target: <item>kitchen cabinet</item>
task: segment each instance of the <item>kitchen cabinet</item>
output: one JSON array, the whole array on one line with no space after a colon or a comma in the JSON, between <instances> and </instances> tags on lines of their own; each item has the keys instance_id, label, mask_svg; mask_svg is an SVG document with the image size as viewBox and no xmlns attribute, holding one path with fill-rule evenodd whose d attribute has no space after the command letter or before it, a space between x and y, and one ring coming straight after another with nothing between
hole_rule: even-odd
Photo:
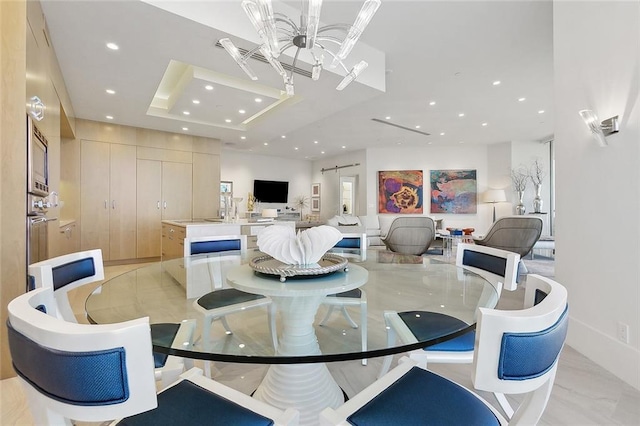
<instances>
[{"instance_id":1,"label":"kitchen cabinet","mask_svg":"<svg viewBox=\"0 0 640 426\"><path fill-rule=\"evenodd\" d=\"M136 187L138 195L137 200L137 258L157 257L161 256L162 239L165 234L165 230L161 225L162 219L190 219L192 214L192 165L187 163L141 159L138 158ZM181 249L178 255L182 256Z\"/></svg>"},{"instance_id":2,"label":"kitchen cabinet","mask_svg":"<svg viewBox=\"0 0 640 426\"><path fill-rule=\"evenodd\" d=\"M136 146L83 140L81 147L81 250L101 248L104 261L131 259L136 258L136 186L131 184L136 180Z\"/></svg>"},{"instance_id":3,"label":"kitchen cabinet","mask_svg":"<svg viewBox=\"0 0 640 426\"><path fill-rule=\"evenodd\" d=\"M193 152L193 193L197 195L193 199L193 218L210 218L219 216L220 204L220 157L217 155Z\"/></svg>"}]
</instances>

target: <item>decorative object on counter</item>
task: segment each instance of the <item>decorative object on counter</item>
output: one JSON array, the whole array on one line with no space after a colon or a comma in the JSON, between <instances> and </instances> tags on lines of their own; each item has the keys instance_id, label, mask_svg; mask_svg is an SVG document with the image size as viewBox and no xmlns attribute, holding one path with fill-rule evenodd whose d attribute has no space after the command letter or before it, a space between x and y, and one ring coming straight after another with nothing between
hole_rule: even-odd
<instances>
[{"instance_id":1,"label":"decorative object on counter","mask_svg":"<svg viewBox=\"0 0 640 426\"><path fill-rule=\"evenodd\" d=\"M263 209L261 214L263 218L273 220L273 219L278 217L278 210L276 209Z\"/></svg>"},{"instance_id":2,"label":"decorative object on counter","mask_svg":"<svg viewBox=\"0 0 640 426\"><path fill-rule=\"evenodd\" d=\"M304 213L304 209L308 207L309 205L309 200L306 196L302 195L301 195L297 197L296 196L295 203L296 207L300 210L301 216L302 219Z\"/></svg>"},{"instance_id":3,"label":"decorative object on counter","mask_svg":"<svg viewBox=\"0 0 640 426\"><path fill-rule=\"evenodd\" d=\"M472 235L472 234L475 230L475 228L463 228L462 230L464 235Z\"/></svg>"},{"instance_id":4,"label":"decorative object on counter","mask_svg":"<svg viewBox=\"0 0 640 426\"><path fill-rule=\"evenodd\" d=\"M243 197L234 197L232 198L233 204L233 220L238 222L239 218L239 204L243 201Z\"/></svg>"},{"instance_id":5,"label":"decorative object on counter","mask_svg":"<svg viewBox=\"0 0 640 426\"><path fill-rule=\"evenodd\" d=\"M250 192L248 193L247 204L247 211L249 212L253 212L254 210L254 204L256 200L252 193Z\"/></svg>"},{"instance_id":6,"label":"decorative object on counter","mask_svg":"<svg viewBox=\"0 0 640 426\"><path fill-rule=\"evenodd\" d=\"M223 196L224 201L224 205L223 218L225 222L229 222L231 219L232 203L232 199L233 195L232 192L225 192L221 193L222 198Z\"/></svg>"},{"instance_id":7,"label":"decorative object on counter","mask_svg":"<svg viewBox=\"0 0 640 426\"><path fill-rule=\"evenodd\" d=\"M477 171L473 169L461 170L430 170L430 179L431 213L473 214L477 213Z\"/></svg>"},{"instance_id":8,"label":"decorative object on counter","mask_svg":"<svg viewBox=\"0 0 640 426\"><path fill-rule=\"evenodd\" d=\"M506 195L504 189L492 189L485 191L482 195L482 203L489 203L493 205L493 223L496 219L496 213L495 204L501 202L506 202Z\"/></svg>"},{"instance_id":9,"label":"decorative object on counter","mask_svg":"<svg viewBox=\"0 0 640 426\"><path fill-rule=\"evenodd\" d=\"M289 227L279 226L271 226L264 229L258 234L257 243L258 247L262 252L287 265L305 265L305 267L318 267L316 265L326 252L342 239L342 233L331 226L323 225L311 228L297 233Z\"/></svg>"},{"instance_id":10,"label":"decorative object on counter","mask_svg":"<svg viewBox=\"0 0 640 426\"><path fill-rule=\"evenodd\" d=\"M378 212L381 213L419 214L423 213L423 174L422 170L406 170L402 171L378 171Z\"/></svg>"},{"instance_id":11,"label":"decorative object on counter","mask_svg":"<svg viewBox=\"0 0 640 426\"><path fill-rule=\"evenodd\" d=\"M526 170L522 167L516 169L512 169L511 174L511 178L513 185L514 189L518 195L518 203L516 206L516 215L524 215L526 211L523 200L524 194L527 184L528 178L528 174ZM495 217L494 220L495 223Z\"/></svg>"},{"instance_id":12,"label":"decorative object on counter","mask_svg":"<svg viewBox=\"0 0 640 426\"><path fill-rule=\"evenodd\" d=\"M541 193L542 185L546 176L546 173L543 166L537 158L532 165L529 172L529 177L534 185L535 191L535 196L533 202L534 213L541 213L542 209L543 201L541 197Z\"/></svg>"}]
</instances>

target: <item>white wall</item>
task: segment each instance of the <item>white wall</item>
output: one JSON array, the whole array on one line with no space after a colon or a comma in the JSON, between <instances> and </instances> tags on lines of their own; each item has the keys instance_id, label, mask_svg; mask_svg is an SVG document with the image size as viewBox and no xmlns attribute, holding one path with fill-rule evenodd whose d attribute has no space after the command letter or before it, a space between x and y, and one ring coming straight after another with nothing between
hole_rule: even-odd
<instances>
[{"instance_id":1,"label":"white wall","mask_svg":"<svg viewBox=\"0 0 640 426\"><path fill-rule=\"evenodd\" d=\"M506 142L489 145L487 148L487 165L488 169L487 182L487 189L502 189L505 191L507 202L495 204L496 218L515 214L514 207L517 202L517 196L512 189L511 178L511 170L512 166L511 159L512 146L511 142Z\"/></svg>"},{"instance_id":2,"label":"white wall","mask_svg":"<svg viewBox=\"0 0 640 426\"><path fill-rule=\"evenodd\" d=\"M636 388L640 388L640 308L640 166L640 107L639 103L640 59L640 2L576 2L554 1L554 50L556 185L556 278L569 289L570 322L567 343ZM583 109L594 109L602 120L617 114L621 119L620 133L608 137L609 146L603 149L596 144L577 112ZM630 341L627 345L617 338L618 322L630 325Z\"/></svg>"},{"instance_id":3,"label":"white wall","mask_svg":"<svg viewBox=\"0 0 640 426\"><path fill-rule=\"evenodd\" d=\"M253 179L266 180L289 181L288 203L261 203L260 208L279 208L284 210L285 206L295 207L295 199L300 195L310 196L311 174L311 162L304 160L297 160L251 154L228 150L223 150L221 154L221 181L229 181L233 182L234 197L243 197L240 212L247 212L247 199L249 193L253 193ZM309 214L309 207L304 213Z\"/></svg>"},{"instance_id":4,"label":"white wall","mask_svg":"<svg viewBox=\"0 0 640 426\"><path fill-rule=\"evenodd\" d=\"M367 150L367 169L366 173L367 187L367 215L377 214L377 203L378 171L393 170L422 170L424 179L424 214L433 216L437 219L444 219L444 227L474 227L476 230L475 234L483 234L489 227L492 221L492 205L479 203L476 214L430 214L429 175L430 170L447 169L475 169L477 173L477 190L479 195L488 188L487 145L470 145L448 147L431 146L423 148L407 148L397 147Z\"/></svg>"}]
</instances>

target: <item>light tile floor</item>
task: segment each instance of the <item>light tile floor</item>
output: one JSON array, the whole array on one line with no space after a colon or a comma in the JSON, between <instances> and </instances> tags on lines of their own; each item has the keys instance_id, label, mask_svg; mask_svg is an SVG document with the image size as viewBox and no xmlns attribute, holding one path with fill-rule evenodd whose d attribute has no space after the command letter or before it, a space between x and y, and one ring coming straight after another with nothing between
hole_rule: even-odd
<instances>
[{"instance_id":1,"label":"light tile floor","mask_svg":"<svg viewBox=\"0 0 640 426\"><path fill-rule=\"evenodd\" d=\"M621 425L636 426L640 425L640 392L614 376L568 346L564 347L552 395L540 423L543 426L554 426ZM367 366L363 366L357 361L329 363L329 368L338 383L350 397L374 381L381 364L380 359L371 359ZM0 381L0 425L34 425L17 379L13 378ZM215 363L213 374L214 379L248 394L254 391L268 368L262 365L246 364ZM471 365L455 365L431 364L429 368L471 389ZM524 291L519 290L514 292L503 292L499 307L505 309L516 309L521 305ZM72 296L72 304L80 321L84 319L82 314L86 297L97 284L78 290ZM105 267L106 280L142 265L135 264ZM482 394L491 403L495 404L492 394ZM511 402L518 402L515 397Z\"/></svg>"}]
</instances>

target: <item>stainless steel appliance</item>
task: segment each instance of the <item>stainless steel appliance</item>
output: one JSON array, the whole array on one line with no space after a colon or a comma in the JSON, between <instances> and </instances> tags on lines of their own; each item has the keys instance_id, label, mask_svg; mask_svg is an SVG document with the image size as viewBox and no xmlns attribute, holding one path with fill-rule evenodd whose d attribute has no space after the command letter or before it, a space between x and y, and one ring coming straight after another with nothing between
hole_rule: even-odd
<instances>
[{"instance_id":1,"label":"stainless steel appliance","mask_svg":"<svg viewBox=\"0 0 640 426\"><path fill-rule=\"evenodd\" d=\"M26 220L27 234L27 265L43 260L48 259L48 223L58 219L47 217L48 208L57 205L57 196L55 192L49 193L49 184L48 143L46 139L36 126L32 118L27 115L27 192ZM30 285L27 281L27 291Z\"/></svg>"}]
</instances>

